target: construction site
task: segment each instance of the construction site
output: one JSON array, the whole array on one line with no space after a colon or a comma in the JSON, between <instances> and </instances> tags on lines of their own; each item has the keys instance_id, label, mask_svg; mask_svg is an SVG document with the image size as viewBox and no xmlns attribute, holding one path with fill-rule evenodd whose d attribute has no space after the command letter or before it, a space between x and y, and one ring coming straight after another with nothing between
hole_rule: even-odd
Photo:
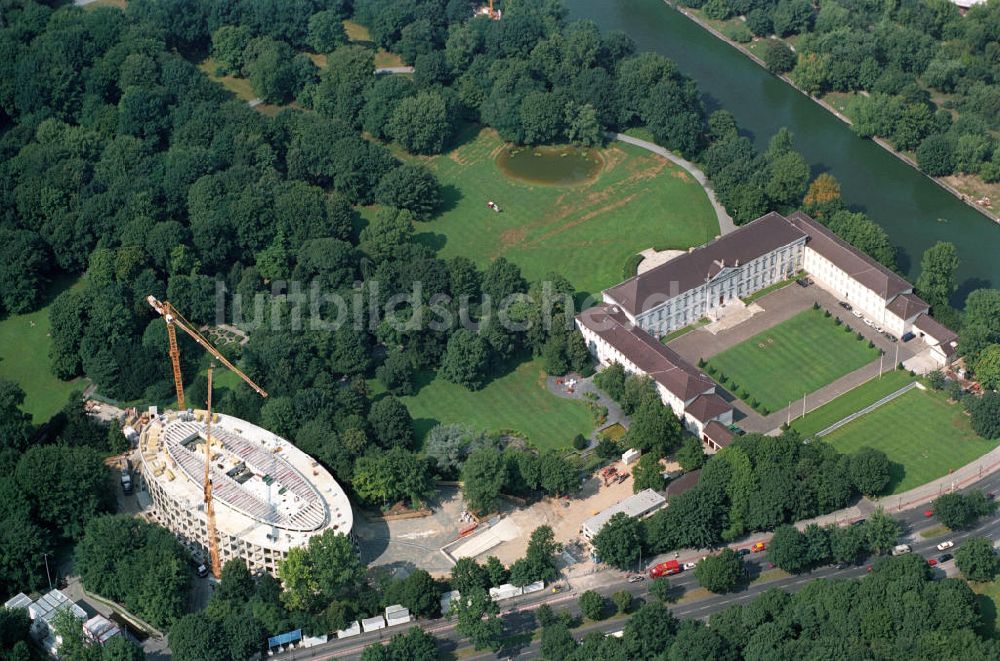
<instances>
[{"instance_id":1,"label":"construction site","mask_svg":"<svg viewBox=\"0 0 1000 661\"><path fill-rule=\"evenodd\" d=\"M152 411L139 437L140 470L153 505L148 516L174 533L195 557L208 564L211 553L210 519L204 498L207 455L216 541L220 565L232 559L242 559L251 571L274 573L291 548L306 544L311 536L330 530L350 536L353 524L352 508L343 489L326 469L286 440L244 420L216 413L210 416L206 410L158 413ZM211 448L205 448L210 433Z\"/></svg>"}]
</instances>

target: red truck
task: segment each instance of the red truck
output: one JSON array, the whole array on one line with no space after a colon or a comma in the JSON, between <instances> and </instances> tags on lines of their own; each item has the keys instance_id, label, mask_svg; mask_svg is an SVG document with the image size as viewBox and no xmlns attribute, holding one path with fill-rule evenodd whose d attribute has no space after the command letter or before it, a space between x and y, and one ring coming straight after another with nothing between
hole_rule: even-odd
<instances>
[{"instance_id":1,"label":"red truck","mask_svg":"<svg viewBox=\"0 0 1000 661\"><path fill-rule=\"evenodd\" d=\"M650 578L654 579L663 576L667 576L681 573L682 568L677 560L669 560L658 564L651 568L649 572Z\"/></svg>"}]
</instances>

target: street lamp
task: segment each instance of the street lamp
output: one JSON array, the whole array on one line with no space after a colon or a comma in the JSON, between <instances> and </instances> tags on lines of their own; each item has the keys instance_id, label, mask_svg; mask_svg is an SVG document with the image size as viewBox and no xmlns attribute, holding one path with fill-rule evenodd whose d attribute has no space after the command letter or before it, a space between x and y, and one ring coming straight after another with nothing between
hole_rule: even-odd
<instances>
[{"instance_id":1,"label":"street lamp","mask_svg":"<svg viewBox=\"0 0 1000 661\"><path fill-rule=\"evenodd\" d=\"M48 553L43 553L43 556L45 564L47 578L48 582L49 590L52 591L52 585L51 580L47 558Z\"/></svg>"}]
</instances>

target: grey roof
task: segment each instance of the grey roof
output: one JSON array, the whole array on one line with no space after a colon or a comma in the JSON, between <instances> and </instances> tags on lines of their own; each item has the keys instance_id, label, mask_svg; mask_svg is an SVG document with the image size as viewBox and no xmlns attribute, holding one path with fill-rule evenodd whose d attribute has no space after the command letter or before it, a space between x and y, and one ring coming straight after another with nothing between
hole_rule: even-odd
<instances>
[{"instance_id":1,"label":"grey roof","mask_svg":"<svg viewBox=\"0 0 1000 661\"><path fill-rule=\"evenodd\" d=\"M726 266L736 266L750 261L777 249L802 239L807 235L779 214L771 212L713 241L674 258L663 264L607 290L606 294L620 304L632 315L640 314L683 292L705 283L709 279L716 276Z\"/></svg>"},{"instance_id":2,"label":"grey roof","mask_svg":"<svg viewBox=\"0 0 1000 661\"><path fill-rule=\"evenodd\" d=\"M886 307L888 311L905 321L921 313L926 313L929 309L929 305L913 293L907 293L895 297Z\"/></svg>"},{"instance_id":3,"label":"grey roof","mask_svg":"<svg viewBox=\"0 0 1000 661\"><path fill-rule=\"evenodd\" d=\"M587 530L596 535L612 516L619 513L623 513L631 517L641 516L662 506L666 500L663 496L652 489L645 489L589 518L583 524Z\"/></svg>"},{"instance_id":4,"label":"grey roof","mask_svg":"<svg viewBox=\"0 0 1000 661\"><path fill-rule=\"evenodd\" d=\"M789 221L809 236L808 247L823 256L842 270L849 276L886 300L891 300L894 296L912 291L910 283L863 252L842 239L830 230L801 211L796 211L788 216Z\"/></svg>"},{"instance_id":5,"label":"grey roof","mask_svg":"<svg viewBox=\"0 0 1000 661\"><path fill-rule=\"evenodd\" d=\"M685 403L701 394L714 389L715 383L707 376L700 372L673 350L658 341L640 328L635 327L618 307L612 304L602 304L583 311L577 316L577 320L631 360L635 365Z\"/></svg>"}]
</instances>

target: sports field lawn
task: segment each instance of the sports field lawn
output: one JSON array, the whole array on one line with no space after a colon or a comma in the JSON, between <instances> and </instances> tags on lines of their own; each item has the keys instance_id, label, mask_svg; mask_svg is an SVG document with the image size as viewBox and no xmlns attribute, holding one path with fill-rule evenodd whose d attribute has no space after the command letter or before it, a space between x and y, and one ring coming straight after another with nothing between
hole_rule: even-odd
<instances>
[{"instance_id":1,"label":"sports field lawn","mask_svg":"<svg viewBox=\"0 0 1000 661\"><path fill-rule=\"evenodd\" d=\"M805 436L815 434L850 415L876 402L887 395L898 390L914 380L908 371L892 369L880 377L871 380L843 394L824 405L808 413L804 418L800 418L792 422L791 427Z\"/></svg>"},{"instance_id":2,"label":"sports field lawn","mask_svg":"<svg viewBox=\"0 0 1000 661\"><path fill-rule=\"evenodd\" d=\"M36 424L45 422L65 405L71 392L77 389L82 390L89 383L82 378L67 382L59 380L50 372L48 354L51 343L49 336L50 329L49 310L47 305L32 313L7 317L0 320L0 378L11 380L19 384L26 394L24 410L31 413ZM65 281L54 286L48 295L53 298L69 284Z\"/></svg>"},{"instance_id":3,"label":"sports field lawn","mask_svg":"<svg viewBox=\"0 0 1000 661\"><path fill-rule=\"evenodd\" d=\"M593 428L592 416L583 402L561 398L547 391L539 359L520 363L510 372L494 380L479 391L471 391L428 373L421 374L420 387L416 395L401 398L413 417L418 439L421 443L428 430L440 423L463 423L489 431L515 430L527 437L531 444L540 449L561 449L570 447L573 437L579 433L588 435ZM373 391L380 387L376 382Z\"/></svg>"},{"instance_id":4,"label":"sports field lawn","mask_svg":"<svg viewBox=\"0 0 1000 661\"><path fill-rule=\"evenodd\" d=\"M883 451L893 463L890 493L899 493L933 480L976 459L996 447L998 441L988 441L977 436L971 429L969 421L960 405L949 403L944 393L914 389L824 437L826 441L842 452L851 453L864 446L869 446Z\"/></svg>"},{"instance_id":5,"label":"sports field lawn","mask_svg":"<svg viewBox=\"0 0 1000 661\"><path fill-rule=\"evenodd\" d=\"M418 225L418 237L439 249L443 258L462 254L483 265L502 255L519 265L527 279L539 279L552 270L565 275L579 290L594 293L621 281L626 258L646 248L682 248L702 244L719 233L718 221L702 187L684 171L660 157L623 143L612 143L600 151L606 165L592 181L566 186L531 184L508 178L496 166L495 159L505 145L493 130L469 129L450 153L422 160L433 170L444 187L447 208L437 219ZM503 209L497 214L485 205L492 199Z\"/></svg>"},{"instance_id":6,"label":"sports field lawn","mask_svg":"<svg viewBox=\"0 0 1000 661\"><path fill-rule=\"evenodd\" d=\"M868 347L868 340L858 341L854 333L845 332L844 327L835 325L833 318L824 317L822 310L809 309L711 358L707 363L716 369L715 378L723 374L729 379L729 385L722 384L736 396L731 383L736 382L739 390L746 390L748 395L745 400L757 399L761 406L773 412L781 409L796 400L863 366L878 357L878 349Z\"/></svg>"}]
</instances>

